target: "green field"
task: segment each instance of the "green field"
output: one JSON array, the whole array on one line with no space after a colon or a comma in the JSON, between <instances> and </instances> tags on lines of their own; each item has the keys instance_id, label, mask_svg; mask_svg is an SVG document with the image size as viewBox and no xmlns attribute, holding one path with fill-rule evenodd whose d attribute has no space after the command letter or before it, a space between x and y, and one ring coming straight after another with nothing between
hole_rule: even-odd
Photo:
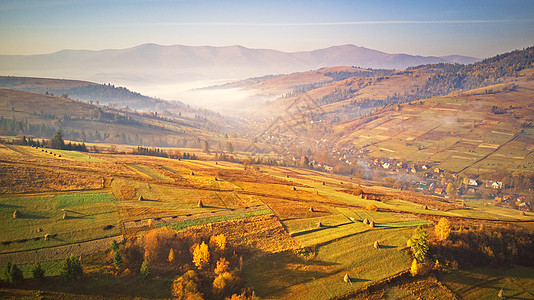
<instances>
[{"instance_id":1,"label":"green field","mask_svg":"<svg viewBox=\"0 0 534 300\"><path fill-rule=\"evenodd\" d=\"M454 271L448 274L442 274L439 279L443 284L457 295L461 295L463 299L498 299L498 293L502 288L504 298L509 299L534 299L534 268L515 266L517 267L499 268L479 268L467 271Z\"/></svg>"},{"instance_id":2,"label":"green field","mask_svg":"<svg viewBox=\"0 0 534 300\"><path fill-rule=\"evenodd\" d=\"M400 229L372 230L337 240L319 247L311 248L317 254L311 259L306 259L292 253L280 253L272 255L245 265L244 274L259 296L269 299L279 298L284 299L293 299L297 294L299 299L317 299L340 298L376 281L399 273L409 268L410 264L410 255L404 249L407 238L411 235L413 228L398 228ZM346 273L351 277L352 283L344 283L343 278ZM376 240L384 247L376 250L373 246Z\"/></svg>"},{"instance_id":3,"label":"green field","mask_svg":"<svg viewBox=\"0 0 534 300\"><path fill-rule=\"evenodd\" d=\"M71 194L32 196L9 196L0 198L0 222L2 229L0 252L6 252L35 249L85 241L120 234L118 209L117 204L108 193L75 193ZM13 213L16 208L21 214L20 218L13 218ZM65 207L67 217L63 219L63 210L59 207ZM43 240L46 234L53 236L47 241ZM103 229L111 224L111 229ZM85 199L90 199L88 203L84 203Z\"/></svg>"}]
</instances>

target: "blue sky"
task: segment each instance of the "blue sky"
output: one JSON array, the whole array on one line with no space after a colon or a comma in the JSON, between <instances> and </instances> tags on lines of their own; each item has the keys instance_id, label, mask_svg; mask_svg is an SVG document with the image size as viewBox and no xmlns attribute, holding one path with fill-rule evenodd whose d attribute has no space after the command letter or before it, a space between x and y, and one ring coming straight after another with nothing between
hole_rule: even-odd
<instances>
[{"instance_id":1,"label":"blue sky","mask_svg":"<svg viewBox=\"0 0 534 300\"><path fill-rule=\"evenodd\" d=\"M146 43L220 46L241 45L251 48L266 48L287 51L310 50L345 44L353 44L390 53L404 53L420 55L440 55L459 54L482 58L516 49L534 45L534 1L529 0L459 1L358 1L286 1L214 1L192 0L173 1L157 0L142 1L136 0L20 0L10 1L0 0L0 54L34 54L49 53L65 49L86 49L93 50L126 48Z\"/></svg>"}]
</instances>

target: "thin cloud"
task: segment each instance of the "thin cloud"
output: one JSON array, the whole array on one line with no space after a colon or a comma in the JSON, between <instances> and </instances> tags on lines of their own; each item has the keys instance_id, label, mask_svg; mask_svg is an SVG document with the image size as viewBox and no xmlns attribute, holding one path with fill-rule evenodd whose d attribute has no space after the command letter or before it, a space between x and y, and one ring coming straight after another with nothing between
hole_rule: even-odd
<instances>
[{"instance_id":1,"label":"thin cloud","mask_svg":"<svg viewBox=\"0 0 534 300\"><path fill-rule=\"evenodd\" d=\"M391 24L472 24L495 23L528 22L533 22L534 19L507 19L503 20L427 20L429 21L421 20L394 20L372 21L354 21L332 22L315 22L293 23L254 23L232 22L160 22L143 24L143 25L164 26L332 26L355 25Z\"/></svg>"}]
</instances>

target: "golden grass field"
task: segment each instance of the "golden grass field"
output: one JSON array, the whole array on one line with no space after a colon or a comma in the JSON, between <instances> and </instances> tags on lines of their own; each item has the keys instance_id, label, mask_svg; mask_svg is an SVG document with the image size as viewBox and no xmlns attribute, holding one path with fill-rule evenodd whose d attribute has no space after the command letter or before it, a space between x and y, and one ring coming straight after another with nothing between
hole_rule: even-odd
<instances>
[{"instance_id":1,"label":"golden grass field","mask_svg":"<svg viewBox=\"0 0 534 300\"><path fill-rule=\"evenodd\" d=\"M140 235L155 226L172 226L177 229L228 235L228 240L249 252L242 268L245 279L261 298L298 298L310 299L337 298L357 295L360 289L410 269L410 254L406 247L406 241L416 226L434 223L441 216L447 216L466 226L473 223L514 221L518 225L522 221L534 222L534 214L528 213L522 216L516 211L480 206L462 208L438 198L406 193L384 188L362 186L365 196L353 196L348 188L359 183L347 178L304 169L262 166L257 170L236 163L209 161L192 161L133 155L85 153L66 151L46 150L61 153L61 157L51 155L38 149L26 146L0 145L0 162L2 194L0 198L0 223L4 232L0 238L0 262L17 256L16 251L23 253L39 250L38 260L47 261L53 275L59 247L88 243L112 237ZM94 242L88 251L98 253L110 246ZM354 279L351 285L343 282L345 273ZM363 219L374 221L374 229L362 223ZM377 205L377 211L366 210L369 204ZM19 218L12 218L15 208L22 214ZM375 240L385 247L373 249ZM422 203L428 203L429 209L422 208ZM371 200L371 195L381 200Z\"/></svg>"}]
</instances>

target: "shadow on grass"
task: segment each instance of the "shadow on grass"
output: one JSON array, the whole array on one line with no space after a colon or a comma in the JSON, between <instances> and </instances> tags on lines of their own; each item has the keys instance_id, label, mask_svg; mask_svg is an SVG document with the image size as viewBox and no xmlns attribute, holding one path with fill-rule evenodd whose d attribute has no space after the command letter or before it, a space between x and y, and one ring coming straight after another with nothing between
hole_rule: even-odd
<instances>
[{"instance_id":1,"label":"shadow on grass","mask_svg":"<svg viewBox=\"0 0 534 300\"><path fill-rule=\"evenodd\" d=\"M34 220L41 219L46 219L48 218L39 214L26 213L22 213L20 217L17 218L24 219L36 219Z\"/></svg>"},{"instance_id":2,"label":"shadow on grass","mask_svg":"<svg viewBox=\"0 0 534 300\"><path fill-rule=\"evenodd\" d=\"M4 204L0 203L0 208L10 208L15 209L23 207L19 205L8 204Z\"/></svg>"},{"instance_id":3,"label":"shadow on grass","mask_svg":"<svg viewBox=\"0 0 534 300\"><path fill-rule=\"evenodd\" d=\"M279 298L287 293L287 289L293 286L302 284L326 277L332 276L333 273L339 272L339 264L336 263L313 259L308 260L297 255L292 250L279 253L265 253L258 254L258 257L245 265L243 270L244 276L260 297Z\"/></svg>"},{"instance_id":4,"label":"shadow on grass","mask_svg":"<svg viewBox=\"0 0 534 300\"><path fill-rule=\"evenodd\" d=\"M321 227L319 227L294 233L291 234L292 238L293 237L299 236L316 232L328 229L335 228L352 224L355 224L352 222L346 222L348 223L344 223L336 225L326 225L322 224Z\"/></svg>"},{"instance_id":5,"label":"shadow on grass","mask_svg":"<svg viewBox=\"0 0 534 300\"><path fill-rule=\"evenodd\" d=\"M379 247L379 249L388 249L397 248L397 246L387 245L380 244Z\"/></svg>"}]
</instances>

